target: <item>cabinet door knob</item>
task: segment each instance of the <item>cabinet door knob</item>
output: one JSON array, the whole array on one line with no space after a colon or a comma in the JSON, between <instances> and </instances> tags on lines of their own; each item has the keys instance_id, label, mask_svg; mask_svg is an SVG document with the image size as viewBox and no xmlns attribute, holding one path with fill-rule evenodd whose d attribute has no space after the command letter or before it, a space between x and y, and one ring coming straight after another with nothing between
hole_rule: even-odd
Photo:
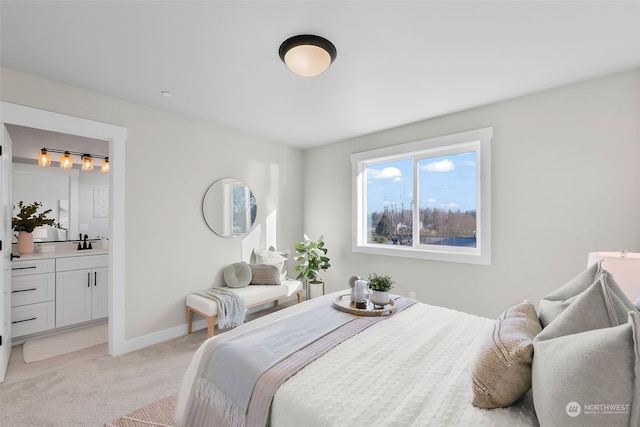
<instances>
[{"instance_id":1,"label":"cabinet door knob","mask_svg":"<svg viewBox=\"0 0 640 427\"><path fill-rule=\"evenodd\" d=\"M97 272L94 272L94 286L97 286Z\"/></svg>"},{"instance_id":2,"label":"cabinet door knob","mask_svg":"<svg viewBox=\"0 0 640 427\"><path fill-rule=\"evenodd\" d=\"M86 273L88 274L88 283L87 281L88 285L86 286L90 287L90 272Z\"/></svg>"}]
</instances>

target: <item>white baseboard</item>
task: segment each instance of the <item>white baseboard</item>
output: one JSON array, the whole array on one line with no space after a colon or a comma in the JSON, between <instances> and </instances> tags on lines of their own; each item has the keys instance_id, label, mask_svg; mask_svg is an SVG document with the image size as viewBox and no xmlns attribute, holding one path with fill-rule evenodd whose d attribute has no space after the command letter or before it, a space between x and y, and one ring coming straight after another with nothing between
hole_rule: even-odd
<instances>
[{"instance_id":1,"label":"white baseboard","mask_svg":"<svg viewBox=\"0 0 640 427\"><path fill-rule=\"evenodd\" d=\"M186 335L187 333L187 325L185 322L184 324L133 339L125 341L123 348L123 353L126 353L134 351L175 338ZM192 323L192 331L195 331L207 328L207 323L205 319L201 319Z\"/></svg>"}]
</instances>

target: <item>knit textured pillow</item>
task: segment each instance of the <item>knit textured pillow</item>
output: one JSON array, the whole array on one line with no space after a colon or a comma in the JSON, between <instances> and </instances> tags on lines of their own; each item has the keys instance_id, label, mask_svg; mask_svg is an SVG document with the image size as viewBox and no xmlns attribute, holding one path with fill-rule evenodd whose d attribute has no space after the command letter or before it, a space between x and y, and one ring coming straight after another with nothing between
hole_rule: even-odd
<instances>
[{"instance_id":1,"label":"knit textured pillow","mask_svg":"<svg viewBox=\"0 0 640 427\"><path fill-rule=\"evenodd\" d=\"M255 259L255 264L261 264L274 265L279 268L280 274L280 280L286 280L287 272L288 251L277 251L272 247L267 250L261 250L255 249L253 252Z\"/></svg>"},{"instance_id":2,"label":"knit textured pillow","mask_svg":"<svg viewBox=\"0 0 640 427\"><path fill-rule=\"evenodd\" d=\"M472 373L473 398L472 402L474 406L487 409L510 406L531 388L531 365L533 357L533 339L542 329L534 305L528 301L524 302L508 309L502 313L495 323L490 335L486 339L479 352L474 363Z\"/></svg>"},{"instance_id":3,"label":"knit textured pillow","mask_svg":"<svg viewBox=\"0 0 640 427\"><path fill-rule=\"evenodd\" d=\"M280 271L278 267L273 265L261 264L249 264L252 274L251 285L281 285L280 275Z\"/></svg>"}]
</instances>

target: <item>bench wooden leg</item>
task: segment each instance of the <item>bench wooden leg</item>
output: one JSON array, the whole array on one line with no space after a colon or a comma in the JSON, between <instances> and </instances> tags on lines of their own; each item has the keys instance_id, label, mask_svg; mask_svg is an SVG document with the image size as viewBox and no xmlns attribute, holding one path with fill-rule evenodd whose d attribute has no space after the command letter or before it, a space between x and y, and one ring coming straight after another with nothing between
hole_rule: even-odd
<instances>
[{"instance_id":1,"label":"bench wooden leg","mask_svg":"<svg viewBox=\"0 0 640 427\"><path fill-rule=\"evenodd\" d=\"M212 316L208 316L202 313L187 306L187 318L188 334L192 334L192 321L194 312L203 317L207 320L207 327L208 337L212 337L214 334L214 330L215 322L217 318L217 315Z\"/></svg>"},{"instance_id":2,"label":"bench wooden leg","mask_svg":"<svg viewBox=\"0 0 640 427\"><path fill-rule=\"evenodd\" d=\"M209 338L214 336L214 327L215 321L217 318L217 316L209 316L211 317L207 317L207 326L208 336Z\"/></svg>"},{"instance_id":3,"label":"bench wooden leg","mask_svg":"<svg viewBox=\"0 0 640 427\"><path fill-rule=\"evenodd\" d=\"M297 297L298 303L301 303L302 297L302 292L300 291L297 292Z\"/></svg>"}]
</instances>

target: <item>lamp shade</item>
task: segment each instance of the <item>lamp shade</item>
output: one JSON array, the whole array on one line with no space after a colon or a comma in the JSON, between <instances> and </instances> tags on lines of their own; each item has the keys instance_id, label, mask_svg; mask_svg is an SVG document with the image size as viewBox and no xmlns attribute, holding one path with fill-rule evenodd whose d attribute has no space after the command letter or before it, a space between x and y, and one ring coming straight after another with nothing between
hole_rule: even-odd
<instances>
[{"instance_id":1,"label":"lamp shade","mask_svg":"<svg viewBox=\"0 0 640 427\"><path fill-rule=\"evenodd\" d=\"M299 75L305 77L311 77L316 76L324 72L335 59L337 55L336 47L328 40L319 36L311 35L298 35L285 40L281 45L279 51L280 57L290 70Z\"/></svg>"},{"instance_id":2,"label":"lamp shade","mask_svg":"<svg viewBox=\"0 0 640 427\"><path fill-rule=\"evenodd\" d=\"M628 298L637 306L640 304L640 253L633 253L623 251L619 252L595 252L589 253L587 267L602 260L603 262L602 267L612 274L616 282L620 287Z\"/></svg>"},{"instance_id":3,"label":"lamp shade","mask_svg":"<svg viewBox=\"0 0 640 427\"><path fill-rule=\"evenodd\" d=\"M43 148L38 158L38 162L40 166L45 167L50 166L51 164L51 157L48 152L45 148Z\"/></svg>"},{"instance_id":4,"label":"lamp shade","mask_svg":"<svg viewBox=\"0 0 640 427\"><path fill-rule=\"evenodd\" d=\"M89 171L93 170L93 159L91 155L86 154L82 156L82 170L85 171Z\"/></svg>"},{"instance_id":5,"label":"lamp shade","mask_svg":"<svg viewBox=\"0 0 640 427\"><path fill-rule=\"evenodd\" d=\"M70 152L66 151L61 155L60 160L60 167L64 169L68 169L72 168L73 164L73 160L71 155Z\"/></svg>"}]
</instances>

